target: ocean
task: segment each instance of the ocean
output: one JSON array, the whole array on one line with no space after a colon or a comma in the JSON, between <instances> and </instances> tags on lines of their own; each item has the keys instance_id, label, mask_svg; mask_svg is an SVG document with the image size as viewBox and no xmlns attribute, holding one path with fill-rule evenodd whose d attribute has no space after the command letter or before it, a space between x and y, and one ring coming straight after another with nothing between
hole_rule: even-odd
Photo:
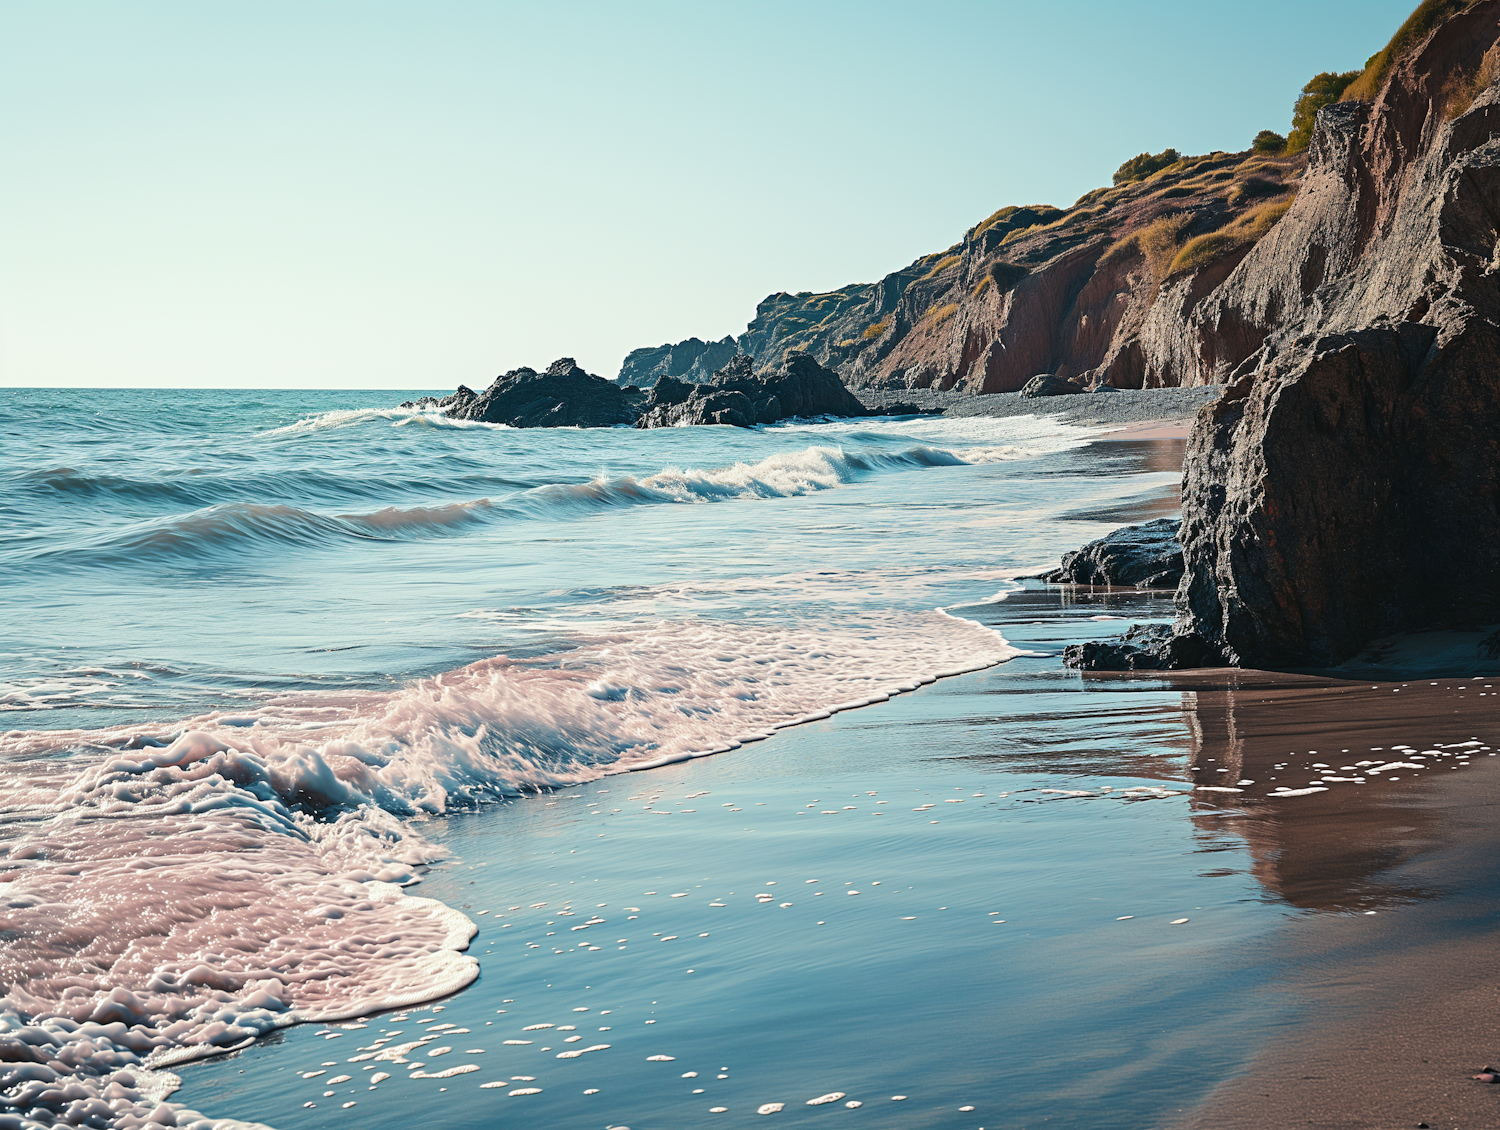
<instances>
[{"instance_id":1,"label":"ocean","mask_svg":"<svg viewBox=\"0 0 1500 1130\"><path fill-rule=\"evenodd\" d=\"M1233 815L1190 793L1188 766L1203 741L1190 694L1151 682L1088 681L1060 666L1061 645L1172 613L1161 594L1065 594L1019 578L1125 521L1173 512L1181 441L1120 442L1043 417L888 417L733 428L515 430L391 407L418 392L20 389L0 392L0 568L7 610L0 624L1 984L0 1125L134 1125L415 1126L661 1127L842 1118L880 1127L1154 1126L1234 1072L1292 1005L1263 986L1263 948L1290 910L1260 887Z\"/></svg>"}]
</instances>

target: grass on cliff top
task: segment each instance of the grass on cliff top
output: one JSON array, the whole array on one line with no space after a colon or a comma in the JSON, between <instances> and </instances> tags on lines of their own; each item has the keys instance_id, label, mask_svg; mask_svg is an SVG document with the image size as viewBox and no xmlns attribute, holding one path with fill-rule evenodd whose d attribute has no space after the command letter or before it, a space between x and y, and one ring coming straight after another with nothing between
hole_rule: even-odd
<instances>
[{"instance_id":1,"label":"grass on cliff top","mask_svg":"<svg viewBox=\"0 0 1500 1130\"><path fill-rule=\"evenodd\" d=\"M1442 23L1474 6L1477 0L1424 0L1396 32L1387 45L1368 60L1362 72L1342 91L1340 100L1372 101L1380 91L1393 63L1423 40Z\"/></svg>"},{"instance_id":2,"label":"grass on cliff top","mask_svg":"<svg viewBox=\"0 0 1500 1130\"><path fill-rule=\"evenodd\" d=\"M1440 94L1444 104L1444 118L1450 121L1466 112L1480 93L1500 80L1500 42L1486 52L1474 74L1470 75L1457 74L1450 77L1444 84Z\"/></svg>"},{"instance_id":3,"label":"grass on cliff top","mask_svg":"<svg viewBox=\"0 0 1500 1130\"><path fill-rule=\"evenodd\" d=\"M1170 265L1183 242L1183 233L1193 218L1186 212L1162 216L1113 244L1100 259L1100 265L1111 265L1135 255L1143 256L1152 277L1158 281L1166 277Z\"/></svg>"}]
</instances>

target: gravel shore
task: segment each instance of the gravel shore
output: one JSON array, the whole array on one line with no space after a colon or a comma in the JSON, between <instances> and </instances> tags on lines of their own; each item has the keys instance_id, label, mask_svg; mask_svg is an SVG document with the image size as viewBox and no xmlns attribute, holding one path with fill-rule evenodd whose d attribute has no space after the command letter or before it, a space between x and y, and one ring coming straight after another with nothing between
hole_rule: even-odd
<instances>
[{"instance_id":1,"label":"gravel shore","mask_svg":"<svg viewBox=\"0 0 1500 1130\"><path fill-rule=\"evenodd\" d=\"M1066 423L1087 426L1115 424L1126 425L1145 421L1191 419L1202 406L1216 400L1223 386L1114 391L1027 399L1015 392L984 395L926 389L904 390L854 390L858 399L868 407L877 410L900 404L913 404L925 410L940 409L946 417L982 416L1001 417L1028 415L1054 415Z\"/></svg>"}]
</instances>

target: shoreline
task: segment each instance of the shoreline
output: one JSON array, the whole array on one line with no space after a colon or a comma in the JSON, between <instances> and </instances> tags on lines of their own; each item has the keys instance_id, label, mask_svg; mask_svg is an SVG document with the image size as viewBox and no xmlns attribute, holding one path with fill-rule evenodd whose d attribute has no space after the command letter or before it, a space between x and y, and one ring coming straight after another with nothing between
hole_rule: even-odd
<instances>
[{"instance_id":1,"label":"shoreline","mask_svg":"<svg viewBox=\"0 0 1500 1130\"><path fill-rule=\"evenodd\" d=\"M912 389L861 389L852 391L867 408L879 410L891 405L908 404L952 418L975 417L1002 418L1030 415L1056 418L1062 423L1082 427L1106 427L1114 424L1117 429L1139 429L1141 433L1127 438L1150 438L1150 425L1181 425L1184 433L1200 409L1220 396L1224 386L1212 385L1184 388L1121 390L1035 398L1023 397L1017 392L978 395L954 390Z\"/></svg>"}]
</instances>

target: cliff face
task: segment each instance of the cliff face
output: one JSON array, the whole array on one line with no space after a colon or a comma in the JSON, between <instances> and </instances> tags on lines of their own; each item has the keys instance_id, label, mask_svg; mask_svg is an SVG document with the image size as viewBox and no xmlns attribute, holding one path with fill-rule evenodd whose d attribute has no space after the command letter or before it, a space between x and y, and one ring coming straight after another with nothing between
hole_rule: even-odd
<instances>
[{"instance_id":1,"label":"cliff face","mask_svg":"<svg viewBox=\"0 0 1500 1130\"><path fill-rule=\"evenodd\" d=\"M1066 210L1044 205L1003 209L968 231L962 241L869 284L855 284L829 293L773 294L761 302L744 335L709 345L697 340L631 352L617 380L646 386L664 374L702 381L723 361L698 361L706 350L737 349L761 367L775 367L792 351L807 351L853 387L958 389L978 393L1018 390L1033 375L1047 371L1082 382L1134 387L1205 383L1222 375L1222 366L1184 353L1178 329L1284 212L1302 173L1304 157L1270 158L1223 152L1183 159L1143 181L1093 191Z\"/></svg>"},{"instance_id":2,"label":"cliff face","mask_svg":"<svg viewBox=\"0 0 1500 1130\"><path fill-rule=\"evenodd\" d=\"M633 350L625 358L617 378L619 384L646 388L654 386L661 377L674 377L694 383L708 382L715 372L724 368L740 351L733 337L727 336L718 342L705 342L695 336L683 342Z\"/></svg>"},{"instance_id":3,"label":"cliff face","mask_svg":"<svg viewBox=\"0 0 1500 1130\"><path fill-rule=\"evenodd\" d=\"M1198 418L1187 446L1182 537L1186 574L1178 594L1178 636L1196 636L1230 664L1261 666L1334 664L1352 657L1371 639L1391 632L1500 621L1500 141L1500 92L1488 84L1500 56L1500 0L1483 0L1429 34L1391 68L1373 103L1340 102L1321 113L1302 190L1283 220L1188 317L1159 325L1151 340L1188 372L1228 371L1231 383L1222 400Z\"/></svg>"}]
</instances>

